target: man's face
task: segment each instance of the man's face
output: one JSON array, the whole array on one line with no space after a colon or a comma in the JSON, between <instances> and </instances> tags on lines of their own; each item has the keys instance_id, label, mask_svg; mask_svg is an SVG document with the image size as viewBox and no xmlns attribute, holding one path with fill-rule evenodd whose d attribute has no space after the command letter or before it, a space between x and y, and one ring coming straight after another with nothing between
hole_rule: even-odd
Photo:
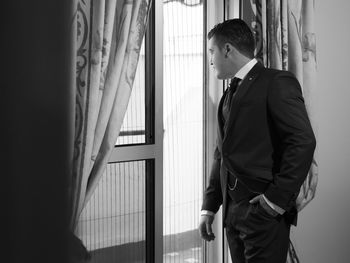
<instances>
[{"instance_id":1,"label":"man's face","mask_svg":"<svg viewBox=\"0 0 350 263\"><path fill-rule=\"evenodd\" d=\"M214 37L210 38L208 43L209 55L209 61L210 65L212 65L218 79L227 79L229 74L228 70L229 70L228 60L225 56L225 52L224 48L220 48L216 43Z\"/></svg>"}]
</instances>

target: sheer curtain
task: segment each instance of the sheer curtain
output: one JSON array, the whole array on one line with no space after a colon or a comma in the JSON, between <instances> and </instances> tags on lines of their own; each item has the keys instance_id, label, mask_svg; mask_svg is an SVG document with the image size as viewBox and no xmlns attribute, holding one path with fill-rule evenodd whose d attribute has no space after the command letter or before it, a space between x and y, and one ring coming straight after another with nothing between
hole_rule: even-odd
<instances>
[{"instance_id":1,"label":"sheer curtain","mask_svg":"<svg viewBox=\"0 0 350 263\"><path fill-rule=\"evenodd\" d=\"M75 126L73 169L70 185L71 223L71 229L75 228L79 215L95 188L106 167L110 154L117 140L131 92L137 66L139 54L147 23L147 19L152 0L78 0L75 6L76 10L74 14L73 24L76 23L76 77L75 81L76 91Z\"/></svg>"}]
</instances>

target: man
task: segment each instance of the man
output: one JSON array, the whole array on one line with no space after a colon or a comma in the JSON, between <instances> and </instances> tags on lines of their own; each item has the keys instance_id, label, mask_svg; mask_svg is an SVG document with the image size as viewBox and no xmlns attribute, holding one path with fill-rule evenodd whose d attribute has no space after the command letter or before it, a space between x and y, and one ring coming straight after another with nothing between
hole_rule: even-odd
<instances>
[{"instance_id":1,"label":"man","mask_svg":"<svg viewBox=\"0 0 350 263\"><path fill-rule=\"evenodd\" d=\"M253 34L247 25L241 19L232 19L217 25L208 33L210 60L218 79L232 79L230 86L224 93L218 106L218 127L217 144L208 186L204 194L199 230L203 239L210 241L215 238L211 228L215 213L222 204L224 224L233 263L252 263L286 263L289 242L290 224L296 224L296 214L295 201L300 188L308 173L316 144L315 139L306 111L300 86L296 78L289 72L264 68L254 57L255 44Z\"/></svg>"}]
</instances>

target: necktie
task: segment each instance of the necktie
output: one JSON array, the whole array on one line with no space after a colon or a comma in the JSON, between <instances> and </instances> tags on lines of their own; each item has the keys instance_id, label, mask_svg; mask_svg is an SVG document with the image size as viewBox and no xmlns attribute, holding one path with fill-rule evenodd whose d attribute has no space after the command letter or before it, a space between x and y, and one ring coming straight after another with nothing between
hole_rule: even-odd
<instances>
[{"instance_id":1,"label":"necktie","mask_svg":"<svg viewBox=\"0 0 350 263\"><path fill-rule=\"evenodd\" d=\"M231 103L233 96L237 89L238 85L241 80L240 78L234 77L231 81L228 88L228 92L227 95L228 99L228 103L227 108L228 106L228 112L229 112L231 107ZM230 191L236 190L235 189L237 185L237 181L238 183L236 176L235 179L234 186L230 185L230 176L228 173L229 178L227 184L229 190L229 194L231 193ZM225 122L225 127L227 124L227 122ZM229 116L229 113L226 115ZM231 179L233 179L232 177ZM227 118L228 120L228 117Z\"/></svg>"},{"instance_id":2,"label":"necktie","mask_svg":"<svg viewBox=\"0 0 350 263\"><path fill-rule=\"evenodd\" d=\"M231 81L228 88L229 89L229 93L231 93L231 95L235 93L237 89L239 83L241 79L236 77L234 77Z\"/></svg>"},{"instance_id":3,"label":"necktie","mask_svg":"<svg viewBox=\"0 0 350 263\"><path fill-rule=\"evenodd\" d=\"M239 82L242 79L237 78L233 78L229 86L225 92L227 94L224 94L224 102L222 108L222 114L223 122L226 126L226 121L227 121L230 114L231 102L233 96L237 89Z\"/></svg>"},{"instance_id":4,"label":"necktie","mask_svg":"<svg viewBox=\"0 0 350 263\"><path fill-rule=\"evenodd\" d=\"M227 102L229 109L230 107L233 95L236 91L239 83L241 79L236 77L234 77L231 81L228 88L227 98Z\"/></svg>"}]
</instances>

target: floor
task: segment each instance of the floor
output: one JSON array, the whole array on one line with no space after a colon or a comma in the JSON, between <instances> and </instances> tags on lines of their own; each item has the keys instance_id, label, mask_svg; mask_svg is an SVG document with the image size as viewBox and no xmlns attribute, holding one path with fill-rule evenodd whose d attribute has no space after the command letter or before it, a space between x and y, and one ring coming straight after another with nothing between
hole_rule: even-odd
<instances>
[{"instance_id":1,"label":"floor","mask_svg":"<svg viewBox=\"0 0 350 263\"><path fill-rule=\"evenodd\" d=\"M187 250L176 252L168 253L164 255L163 259L163 263L198 263L202 262L202 255L201 248L199 247L197 248L192 248Z\"/></svg>"},{"instance_id":2,"label":"floor","mask_svg":"<svg viewBox=\"0 0 350 263\"><path fill-rule=\"evenodd\" d=\"M92 253L92 257L90 263L145 263L144 257L140 255L133 254L130 250L129 253L120 253L120 251L115 251L111 253L111 250L100 250ZM202 262L202 251L200 246L195 248L189 248L191 249L177 251L164 254L163 259L163 263L198 263ZM126 252L128 251L123 251Z\"/></svg>"}]
</instances>

